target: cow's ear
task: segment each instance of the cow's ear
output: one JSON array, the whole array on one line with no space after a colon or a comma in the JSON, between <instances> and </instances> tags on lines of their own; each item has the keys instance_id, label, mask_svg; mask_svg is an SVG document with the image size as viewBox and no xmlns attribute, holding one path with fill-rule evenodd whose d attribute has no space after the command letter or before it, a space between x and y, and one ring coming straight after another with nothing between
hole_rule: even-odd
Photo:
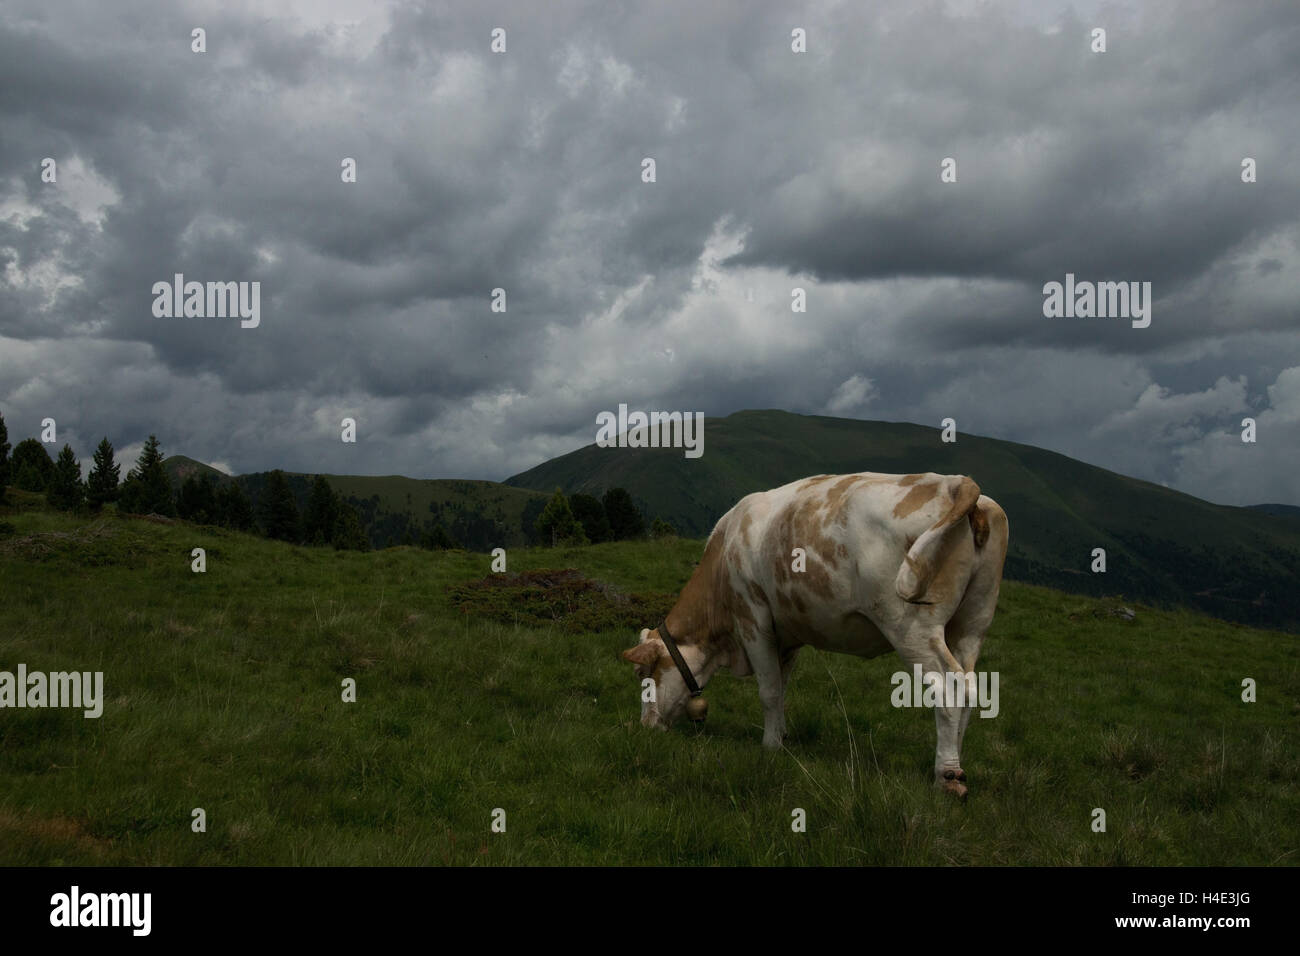
<instances>
[{"instance_id":1,"label":"cow's ear","mask_svg":"<svg viewBox=\"0 0 1300 956\"><path fill-rule=\"evenodd\" d=\"M658 660L658 649L651 643L641 643L634 647L626 650L621 654L625 660L639 666L650 667Z\"/></svg>"}]
</instances>

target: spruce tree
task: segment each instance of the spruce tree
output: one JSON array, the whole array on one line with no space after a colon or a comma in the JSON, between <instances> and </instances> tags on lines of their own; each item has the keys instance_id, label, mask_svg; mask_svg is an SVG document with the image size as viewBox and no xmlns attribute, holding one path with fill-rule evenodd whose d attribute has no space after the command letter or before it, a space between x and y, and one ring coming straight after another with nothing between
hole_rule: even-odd
<instances>
[{"instance_id":1,"label":"spruce tree","mask_svg":"<svg viewBox=\"0 0 1300 956\"><path fill-rule=\"evenodd\" d=\"M299 541L299 515L297 506L285 475L282 470L277 469L272 471L262 492L259 504L259 518L265 535L273 539L294 542Z\"/></svg>"},{"instance_id":2,"label":"spruce tree","mask_svg":"<svg viewBox=\"0 0 1300 956\"><path fill-rule=\"evenodd\" d=\"M215 484L210 475L197 476L191 473L184 481L177 499L177 513L180 518L199 524L216 524L219 520Z\"/></svg>"},{"instance_id":3,"label":"spruce tree","mask_svg":"<svg viewBox=\"0 0 1300 956\"><path fill-rule=\"evenodd\" d=\"M582 526L587 537L593 543L597 543L612 540L612 530L602 502L594 496L578 493L571 496L569 501L572 512Z\"/></svg>"},{"instance_id":4,"label":"spruce tree","mask_svg":"<svg viewBox=\"0 0 1300 956\"><path fill-rule=\"evenodd\" d=\"M450 535L441 522L430 522L421 533L420 542L420 547L430 550L445 550L456 549L461 547Z\"/></svg>"},{"instance_id":5,"label":"spruce tree","mask_svg":"<svg viewBox=\"0 0 1300 956\"><path fill-rule=\"evenodd\" d=\"M85 499L79 464L70 445L65 444L59 455L55 466L55 470L47 491L47 503L58 510L71 511L79 509Z\"/></svg>"},{"instance_id":6,"label":"spruce tree","mask_svg":"<svg viewBox=\"0 0 1300 956\"><path fill-rule=\"evenodd\" d=\"M9 453L11 446L8 441L7 427L2 414L0 414L0 504L5 500L6 487L11 482L11 473Z\"/></svg>"},{"instance_id":7,"label":"spruce tree","mask_svg":"<svg viewBox=\"0 0 1300 956\"><path fill-rule=\"evenodd\" d=\"M176 515L174 497L171 484L163 465L164 457L160 452L158 439L154 435L150 435L135 466L129 473L123 485L120 502L121 510L135 514L156 514L172 517Z\"/></svg>"},{"instance_id":8,"label":"spruce tree","mask_svg":"<svg viewBox=\"0 0 1300 956\"><path fill-rule=\"evenodd\" d=\"M87 499L92 510L98 512L108 502L116 501L120 494L120 466L114 460L114 449L105 436L96 448L93 457L93 466L86 483Z\"/></svg>"},{"instance_id":9,"label":"spruce tree","mask_svg":"<svg viewBox=\"0 0 1300 956\"><path fill-rule=\"evenodd\" d=\"M330 483L323 476L317 476L313 483L303 518L303 538L310 545L325 545L331 543L338 516L340 502Z\"/></svg>"},{"instance_id":10,"label":"spruce tree","mask_svg":"<svg viewBox=\"0 0 1300 956\"><path fill-rule=\"evenodd\" d=\"M623 540L643 537L645 533L645 525L644 518L636 508L628 491L622 488L611 488L603 495L603 503L615 540Z\"/></svg>"},{"instance_id":11,"label":"spruce tree","mask_svg":"<svg viewBox=\"0 0 1300 956\"><path fill-rule=\"evenodd\" d=\"M335 524L331 537L334 548L341 550L354 550L365 551L369 549L369 542L363 530L357 510L349 503L340 501Z\"/></svg>"},{"instance_id":12,"label":"spruce tree","mask_svg":"<svg viewBox=\"0 0 1300 956\"><path fill-rule=\"evenodd\" d=\"M247 531L254 527L254 515L251 502L238 481L231 480L218 489L216 497L217 523L232 530Z\"/></svg>"},{"instance_id":13,"label":"spruce tree","mask_svg":"<svg viewBox=\"0 0 1300 956\"><path fill-rule=\"evenodd\" d=\"M554 494L537 520L536 529L543 545L556 546L564 544L588 544L587 538L581 524L575 518L568 502L561 489L557 488Z\"/></svg>"}]
</instances>

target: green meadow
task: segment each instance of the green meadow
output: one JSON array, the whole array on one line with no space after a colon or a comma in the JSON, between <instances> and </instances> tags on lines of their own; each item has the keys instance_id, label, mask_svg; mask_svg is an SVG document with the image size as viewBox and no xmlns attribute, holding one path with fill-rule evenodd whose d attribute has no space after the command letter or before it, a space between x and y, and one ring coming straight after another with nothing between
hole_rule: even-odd
<instances>
[{"instance_id":1,"label":"green meadow","mask_svg":"<svg viewBox=\"0 0 1300 956\"><path fill-rule=\"evenodd\" d=\"M963 805L933 790L934 714L889 705L895 655L868 661L804 650L789 690L787 750L764 752L756 685L723 673L708 686L709 720L665 733L640 728L637 680L618 652L636 641L637 617L668 606L703 551L701 540L677 539L508 552L508 571L572 568L598 587L548 590L545 574L514 589L468 587L490 573L489 555L399 548L365 553L298 547L219 529L132 519L57 516L14 490L15 505L0 514L0 669L103 671L104 716L85 720L79 710L0 709L0 865L569 865L676 864L1286 865L1300 860L1300 661L1293 636L1135 604L1132 622L1108 613L1118 603L1007 581L979 668L1000 672L1001 714L972 720L963 755L972 793ZM190 571L194 547L207 549L207 573ZM1243 678L1258 682L1258 702L1242 702ZM356 680L356 703L342 701L344 679ZM795 808L806 811L806 833L791 830ZM192 831L193 809L206 812L206 832ZM1105 810L1106 832L1093 831L1094 808ZM497 808L504 811L505 833L491 829Z\"/></svg>"}]
</instances>

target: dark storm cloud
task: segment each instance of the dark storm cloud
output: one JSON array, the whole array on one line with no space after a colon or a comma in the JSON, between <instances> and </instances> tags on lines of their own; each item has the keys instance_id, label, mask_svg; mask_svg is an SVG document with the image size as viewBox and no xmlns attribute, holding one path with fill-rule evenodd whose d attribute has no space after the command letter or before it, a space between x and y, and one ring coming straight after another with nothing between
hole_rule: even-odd
<instances>
[{"instance_id":1,"label":"dark storm cloud","mask_svg":"<svg viewBox=\"0 0 1300 956\"><path fill-rule=\"evenodd\" d=\"M1221 501L1296 500L1287 459L1298 433L1296 268L1300 265L1300 179L1293 171L1300 19L1292 4L1153 4L1129 7L949 4L393 4L324 0L279 5L9 3L0 19L0 407L19 436L53 414L84 458L102 432L125 446L156 430L168 449L250 470L261 468L501 477L594 439L594 414L619 404L724 413L751 406L925 423L959 412L961 429L1044 445ZM1043 318L1041 285L1065 276L1153 282L1153 324ZM244 331L233 319L155 319L151 286L180 272L188 279L261 281L262 326ZM1247 469L1228 439L1244 413L1261 417L1261 441ZM338 420L357 417L363 445L341 445ZM58 187L39 182L42 157L60 160ZM1088 52L1091 27L1107 27L1109 52ZM808 29L809 53L790 53L791 27ZM507 28L508 53L489 54L489 31ZM1259 161L1259 183L1240 183L1241 157ZM808 289L809 312L790 313L791 287ZM939 183L939 161L957 158L958 183ZM189 52L192 27L207 29L207 54ZM342 158L357 159L359 182L339 182ZM507 289L509 312L488 311L495 287ZM656 158L658 182L639 182L644 156Z\"/></svg>"}]
</instances>

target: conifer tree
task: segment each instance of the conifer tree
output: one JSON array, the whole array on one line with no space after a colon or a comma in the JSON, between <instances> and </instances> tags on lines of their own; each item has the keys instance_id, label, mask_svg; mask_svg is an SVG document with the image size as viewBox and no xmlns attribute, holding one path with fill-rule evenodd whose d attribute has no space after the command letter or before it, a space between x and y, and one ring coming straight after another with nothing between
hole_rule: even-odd
<instances>
[{"instance_id":1,"label":"conifer tree","mask_svg":"<svg viewBox=\"0 0 1300 956\"><path fill-rule=\"evenodd\" d=\"M254 527L254 516L252 504L242 487L237 481L231 480L218 489L216 496L217 522L224 527L234 530L247 531Z\"/></svg>"},{"instance_id":2,"label":"conifer tree","mask_svg":"<svg viewBox=\"0 0 1300 956\"><path fill-rule=\"evenodd\" d=\"M85 494L80 471L80 466L69 444L65 444L58 457L54 473L47 490L47 503L58 510L71 511L77 510L83 503Z\"/></svg>"},{"instance_id":3,"label":"conifer tree","mask_svg":"<svg viewBox=\"0 0 1300 956\"><path fill-rule=\"evenodd\" d=\"M259 504L259 519L266 536L276 540L295 542L299 541L300 527L299 515L292 491L282 470L277 469L272 471L262 492Z\"/></svg>"},{"instance_id":4,"label":"conifer tree","mask_svg":"<svg viewBox=\"0 0 1300 956\"><path fill-rule=\"evenodd\" d=\"M593 543L597 543L612 540L612 529L601 500L591 495L576 493L570 497L569 501L572 512L582 526L587 537Z\"/></svg>"},{"instance_id":5,"label":"conifer tree","mask_svg":"<svg viewBox=\"0 0 1300 956\"><path fill-rule=\"evenodd\" d=\"M93 466L86 483L87 499L92 510L98 512L108 502L116 501L120 494L120 466L114 460L114 448L105 436L96 448L93 457Z\"/></svg>"},{"instance_id":6,"label":"conifer tree","mask_svg":"<svg viewBox=\"0 0 1300 956\"><path fill-rule=\"evenodd\" d=\"M4 502L6 486L11 482L11 471L9 453L11 446L8 441L7 427L2 414L0 414L0 503Z\"/></svg>"},{"instance_id":7,"label":"conifer tree","mask_svg":"<svg viewBox=\"0 0 1300 956\"><path fill-rule=\"evenodd\" d=\"M535 527L543 545L557 546L564 544L587 544L588 540L581 525L574 516L567 499L559 487L556 491L537 520Z\"/></svg>"},{"instance_id":8,"label":"conifer tree","mask_svg":"<svg viewBox=\"0 0 1300 956\"><path fill-rule=\"evenodd\" d=\"M429 550L443 550L456 549L460 546L451 536L441 522L431 522L421 533L419 546Z\"/></svg>"},{"instance_id":9,"label":"conifer tree","mask_svg":"<svg viewBox=\"0 0 1300 956\"><path fill-rule=\"evenodd\" d=\"M216 499L216 488L213 479L207 474L200 476L190 474L184 481L177 499L177 514L183 519L199 524L216 524L220 520Z\"/></svg>"},{"instance_id":10,"label":"conifer tree","mask_svg":"<svg viewBox=\"0 0 1300 956\"><path fill-rule=\"evenodd\" d=\"M122 488L120 506L123 511L135 514L156 514L172 517L176 516L175 503L171 483L163 466L164 458L160 451L158 439L151 433L135 466L128 474Z\"/></svg>"},{"instance_id":11,"label":"conifer tree","mask_svg":"<svg viewBox=\"0 0 1300 956\"><path fill-rule=\"evenodd\" d=\"M645 525L644 518L636 508L628 491L622 488L611 488L605 494L602 499L615 541L643 537L645 533Z\"/></svg>"},{"instance_id":12,"label":"conifer tree","mask_svg":"<svg viewBox=\"0 0 1300 956\"><path fill-rule=\"evenodd\" d=\"M331 544L338 515L340 502L330 483L323 476L317 476L313 483L303 518L303 536L306 543L316 545Z\"/></svg>"},{"instance_id":13,"label":"conifer tree","mask_svg":"<svg viewBox=\"0 0 1300 956\"><path fill-rule=\"evenodd\" d=\"M357 510L349 503L340 500L335 524L331 538L334 547L339 550L355 550L364 551L369 550L369 542L363 530Z\"/></svg>"}]
</instances>

